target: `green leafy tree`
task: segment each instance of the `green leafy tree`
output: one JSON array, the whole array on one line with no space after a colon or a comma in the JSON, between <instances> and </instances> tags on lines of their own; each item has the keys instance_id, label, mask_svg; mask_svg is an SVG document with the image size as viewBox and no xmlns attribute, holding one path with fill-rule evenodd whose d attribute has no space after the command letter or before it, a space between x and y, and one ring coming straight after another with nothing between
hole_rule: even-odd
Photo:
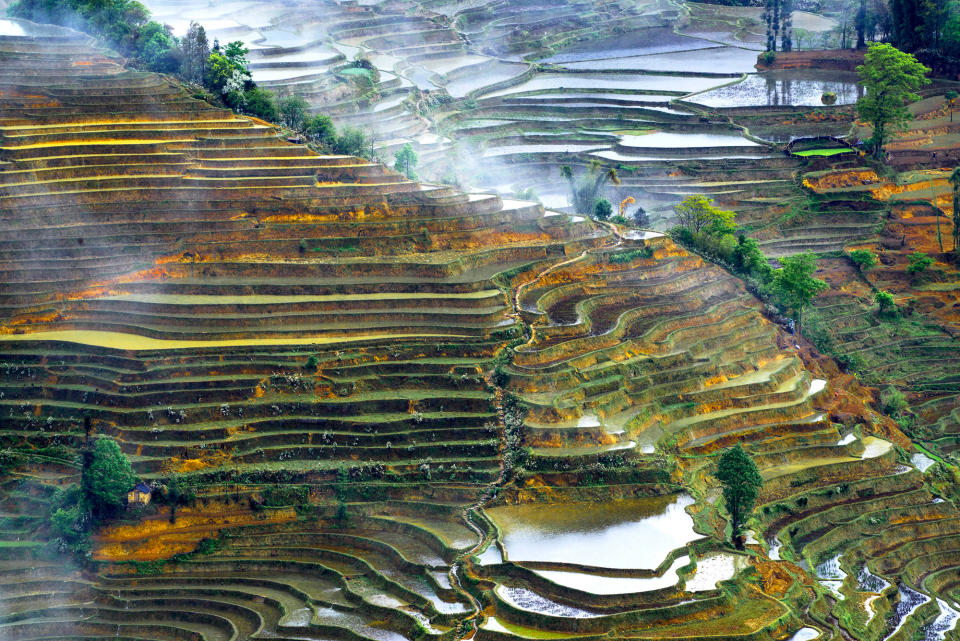
<instances>
[{"instance_id":1,"label":"green leafy tree","mask_svg":"<svg viewBox=\"0 0 960 641\"><path fill-rule=\"evenodd\" d=\"M706 229L712 233L727 233L734 228L735 212L722 210L713 206L713 200L703 195L690 195L674 208L681 225L696 234Z\"/></svg>"},{"instance_id":2,"label":"green leafy tree","mask_svg":"<svg viewBox=\"0 0 960 641\"><path fill-rule=\"evenodd\" d=\"M373 154L372 144L363 131L349 127L345 127L339 135L333 145L333 150L335 154L350 155L365 158L372 158Z\"/></svg>"},{"instance_id":3,"label":"green leafy tree","mask_svg":"<svg viewBox=\"0 0 960 641\"><path fill-rule=\"evenodd\" d=\"M586 172L579 176L575 175L571 166L565 165L561 167L561 173L568 183L570 189L571 201L577 214L590 215L594 214L594 208L603 188L609 182L619 186L620 181L615 168L606 169L598 159L592 159Z\"/></svg>"},{"instance_id":4,"label":"green leafy tree","mask_svg":"<svg viewBox=\"0 0 960 641\"><path fill-rule=\"evenodd\" d=\"M228 104L233 107L243 105L246 101L245 92L250 81L250 73L243 67L238 65L226 56L218 52L214 52L209 55L206 67L205 86L216 94L221 95Z\"/></svg>"},{"instance_id":5,"label":"green leafy tree","mask_svg":"<svg viewBox=\"0 0 960 641\"><path fill-rule=\"evenodd\" d=\"M760 248L759 243L756 239L747 237L742 234L738 237L737 245L733 252L732 259L736 268L740 271L749 274L753 274L765 281L769 280L773 271L767 259Z\"/></svg>"},{"instance_id":6,"label":"green leafy tree","mask_svg":"<svg viewBox=\"0 0 960 641\"><path fill-rule=\"evenodd\" d=\"M231 63L240 68L246 69L248 62L246 56L249 52L249 49L245 47L242 41L237 40L229 42L224 49L223 54Z\"/></svg>"},{"instance_id":7,"label":"green leafy tree","mask_svg":"<svg viewBox=\"0 0 960 641\"><path fill-rule=\"evenodd\" d=\"M755 503L762 485L762 478L752 458L738 445L728 449L721 456L715 477L720 481L726 509L730 517L732 539L739 549L743 547L742 536L743 526L752 514Z\"/></svg>"},{"instance_id":8,"label":"green leafy tree","mask_svg":"<svg viewBox=\"0 0 960 641\"><path fill-rule=\"evenodd\" d=\"M305 133L315 141L325 145L331 145L336 139L336 130L332 120L329 116L317 114L308 119L305 124Z\"/></svg>"},{"instance_id":9,"label":"green leafy tree","mask_svg":"<svg viewBox=\"0 0 960 641\"><path fill-rule=\"evenodd\" d=\"M862 272L869 270L877 264L877 257L873 252L863 249L849 251L848 257L856 266L859 271Z\"/></svg>"},{"instance_id":10,"label":"green leafy tree","mask_svg":"<svg viewBox=\"0 0 960 641\"><path fill-rule=\"evenodd\" d=\"M598 220L605 221L610 219L613 209L612 203L608 199L602 198L597 200L594 206L593 215Z\"/></svg>"},{"instance_id":11,"label":"green leafy tree","mask_svg":"<svg viewBox=\"0 0 960 641\"><path fill-rule=\"evenodd\" d=\"M879 307L878 311L881 316L886 316L896 311L896 308L894 296L890 293L882 290L875 293L874 301Z\"/></svg>"},{"instance_id":12,"label":"green leafy tree","mask_svg":"<svg viewBox=\"0 0 960 641\"><path fill-rule=\"evenodd\" d=\"M137 481L129 461L120 449L116 442L106 437L99 437L92 449L84 453L84 463L82 471L81 485L84 498L96 521L111 517L124 505L127 493Z\"/></svg>"},{"instance_id":13,"label":"green leafy tree","mask_svg":"<svg viewBox=\"0 0 960 641\"><path fill-rule=\"evenodd\" d=\"M822 280L813 277L816 267L816 259L812 253L802 253L780 259L782 267L774 272L774 288L784 304L795 313L799 325L803 309L810 304L817 295L829 287L827 283Z\"/></svg>"},{"instance_id":14,"label":"green leafy tree","mask_svg":"<svg viewBox=\"0 0 960 641\"><path fill-rule=\"evenodd\" d=\"M296 131L303 130L307 116L307 110L309 105L305 99L299 95L293 95L284 97L278 101L277 108L278 114L283 125Z\"/></svg>"},{"instance_id":15,"label":"green leafy tree","mask_svg":"<svg viewBox=\"0 0 960 641\"><path fill-rule=\"evenodd\" d=\"M402 148L395 153L394 160L394 169L401 173L410 180L416 180L417 178L415 171L418 161L418 156L410 143L405 143Z\"/></svg>"},{"instance_id":16,"label":"green leafy tree","mask_svg":"<svg viewBox=\"0 0 960 641\"><path fill-rule=\"evenodd\" d=\"M275 122L278 118L278 113L274 94L268 90L258 87L254 87L244 92L244 109L246 113L270 122Z\"/></svg>"},{"instance_id":17,"label":"green leafy tree","mask_svg":"<svg viewBox=\"0 0 960 641\"><path fill-rule=\"evenodd\" d=\"M903 129L913 117L907 107L908 103L918 101L921 97L915 92L922 86L931 82L926 76L930 69L918 62L913 55L903 52L888 44L875 42L870 44L863 64L857 67L860 81L867 93L857 101L857 113L860 118L871 123L873 127L872 145L876 158L882 156L884 146L892 134Z\"/></svg>"},{"instance_id":18,"label":"green leafy tree","mask_svg":"<svg viewBox=\"0 0 960 641\"><path fill-rule=\"evenodd\" d=\"M934 264L934 259L930 257L924 252L914 252L909 257L909 263L906 270L911 276L916 276L925 272L928 268Z\"/></svg>"}]
</instances>

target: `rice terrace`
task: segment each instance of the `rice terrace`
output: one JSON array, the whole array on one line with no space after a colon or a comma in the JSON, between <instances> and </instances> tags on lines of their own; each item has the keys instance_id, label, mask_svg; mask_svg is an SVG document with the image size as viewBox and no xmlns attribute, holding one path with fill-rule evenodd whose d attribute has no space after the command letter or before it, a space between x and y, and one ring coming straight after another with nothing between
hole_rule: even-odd
<instances>
[{"instance_id":1,"label":"rice terrace","mask_svg":"<svg viewBox=\"0 0 960 641\"><path fill-rule=\"evenodd\" d=\"M0 629L0 641L462 641L572 640L947 641L960 632L960 3L935 0L0 0Z\"/></svg>"}]
</instances>

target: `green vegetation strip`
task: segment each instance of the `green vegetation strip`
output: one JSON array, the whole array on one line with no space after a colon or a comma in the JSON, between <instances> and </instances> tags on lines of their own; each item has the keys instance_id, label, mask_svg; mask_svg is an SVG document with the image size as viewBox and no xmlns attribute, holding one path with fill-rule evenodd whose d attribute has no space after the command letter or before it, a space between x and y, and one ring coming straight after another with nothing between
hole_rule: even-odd
<instances>
[{"instance_id":1,"label":"green vegetation strip","mask_svg":"<svg viewBox=\"0 0 960 641\"><path fill-rule=\"evenodd\" d=\"M793 155L802 157L821 156L831 156L846 153L853 153L853 150L849 148L832 148L828 149L811 149L795 152L793 152Z\"/></svg>"}]
</instances>

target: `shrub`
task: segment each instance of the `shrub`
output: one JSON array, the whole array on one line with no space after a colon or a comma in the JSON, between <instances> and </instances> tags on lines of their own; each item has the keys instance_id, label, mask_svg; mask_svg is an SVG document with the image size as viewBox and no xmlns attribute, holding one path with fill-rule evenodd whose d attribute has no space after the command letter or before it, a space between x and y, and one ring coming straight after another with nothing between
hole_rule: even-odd
<instances>
[{"instance_id":1,"label":"shrub","mask_svg":"<svg viewBox=\"0 0 960 641\"><path fill-rule=\"evenodd\" d=\"M933 259L923 252L915 252L909 256L909 264L906 270L909 274L915 276L923 273L934 263Z\"/></svg>"},{"instance_id":2,"label":"shrub","mask_svg":"<svg viewBox=\"0 0 960 641\"><path fill-rule=\"evenodd\" d=\"M249 114L267 121L276 121L278 116L276 103L274 95L270 91L257 87L247 90L244 94L244 111Z\"/></svg>"},{"instance_id":3,"label":"shrub","mask_svg":"<svg viewBox=\"0 0 960 641\"><path fill-rule=\"evenodd\" d=\"M604 221L609 220L613 211L612 203L608 199L602 198L595 202L593 213L596 219Z\"/></svg>"},{"instance_id":4,"label":"shrub","mask_svg":"<svg viewBox=\"0 0 960 641\"><path fill-rule=\"evenodd\" d=\"M896 313L896 307L894 297L891 293L884 291L877 291L874 298L874 301L879 307L878 311L881 316L887 316Z\"/></svg>"},{"instance_id":5,"label":"shrub","mask_svg":"<svg viewBox=\"0 0 960 641\"><path fill-rule=\"evenodd\" d=\"M410 143L405 143L402 148L395 153L395 158L394 169L404 175L410 180L417 180L415 169L418 163L418 156Z\"/></svg>"},{"instance_id":6,"label":"shrub","mask_svg":"<svg viewBox=\"0 0 960 641\"><path fill-rule=\"evenodd\" d=\"M884 390L881 394L881 400L883 411L889 415L896 415L908 407L908 403L905 396L902 392L891 385Z\"/></svg>"},{"instance_id":7,"label":"shrub","mask_svg":"<svg viewBox=\"0 0 960 641\"><path fill-rule=\"evenodd\" d=\"M317 114L307 119L304 126L305 133L315 141L325 145L330 145L336 140L337 134L333 122L329 116Z\"/></svg>"},{"instance_id":8,"label":"shrub","mask_svg":"<svg viewBox=\"0 0 960 641\"><path fill-rule=\"evenodd\" d=\"M859 249L849 252L848 257L856 266L860 272L869 270L877 264L877 256L870 251L863 249Z\"/></svg>"},{"instance_id":9,"label":"shrub","mask_svg":"<svg viewBox=\"0 0 960 641\"><path fill-rule=\"evenodd\" d=\"M302 96L296 95L292 95L280 99L277 105L277 111L282 124L291 129L298 131L303 130L306 124L308 103Z\"/></svg>"}]
</instances>

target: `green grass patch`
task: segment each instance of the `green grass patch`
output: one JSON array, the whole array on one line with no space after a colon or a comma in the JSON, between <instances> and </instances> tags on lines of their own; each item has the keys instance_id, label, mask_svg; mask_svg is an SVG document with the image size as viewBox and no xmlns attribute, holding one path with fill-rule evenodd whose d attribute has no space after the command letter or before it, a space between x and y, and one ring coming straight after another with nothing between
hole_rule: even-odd
<instances>
[{"instance_id":1,"label":"green grass patch","mask_svg":"<svg viewBox=\"0 0 960 641\"><path fill-rule=\"evenodd\" d=\"M35 541L4 541L0 540L0 548L26 548L39 547L41 544L41 542Z\"/></svg>"},{"instance_id":2,"label":"green grass patch","mask_svg":"<svg viewBox=\"0 0 960 641\"><path fill-rule=\"evenodd\" d=\"M851 148L830 148L828 149L810 149L796 152L792 152L792 155L803 157L820 156L832 156L845 153L855 153Z\"/></svg>"}]
</instances>

